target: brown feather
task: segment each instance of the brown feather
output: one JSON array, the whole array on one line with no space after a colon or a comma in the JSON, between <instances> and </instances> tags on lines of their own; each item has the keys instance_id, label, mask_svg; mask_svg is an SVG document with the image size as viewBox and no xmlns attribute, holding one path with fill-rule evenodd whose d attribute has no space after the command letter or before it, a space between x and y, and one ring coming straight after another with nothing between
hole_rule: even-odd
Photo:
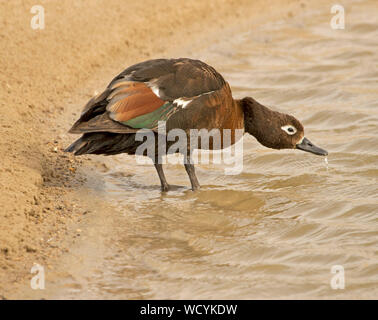
<instances>
[{"instance_id":1,"label":"brown feather","mask_svg":"<svg viewBox=\"0 0 378 320\"><path fill-rule=\"evenodd\" d=\"M121 87L119 87L118 92L110 101L106 109L110 114L110 118L116 121L123 122L132 119L141 115L149 113L155 110L163 105L165 101L156 96L152 90L146 84L142 83L138 83L127 87L121 90Z\"/></svg>"},{"instance_id":2,"label":"brown feather","mask_svg":"<svg viewBox=\"0 0 378 320\"><path fill-rule=\"evenodd\" d=\"M193 100L186 109L177 108L178 114L177 118L182 125L196 127L208 117L206 111L203 115L201 108L192 114L192 110L196 110L201 101L206 103L202 106L212 109L220 104L217 91L223 91L226 83L221 75L216 72L213 68L200 61L183 58L184 59L160 59L147 61L130 67L114 78L103 92L90 100L85 107L80 117L71 129L70 133L99 132L105 131L121 133L136 132L133 129L121 123L139 116L152 112L162 106L168 101L172 102L179 98L183 100ZM159 97L154 93L150 87L153 83L159 90ZM223 118L217 113L216 118ZM189 111L188 118L184 117ZM222 119L216 119L217 123ZM228 117L227 112L224 116Z\"/></svg>"},{"instance_id":3,"label":"brown feather","mask_svg":"<svg viewBox=\"0 0 378 320\"><path fill-rule=\"evenodd\" d=\"M104 100L109 95L110 91L109 89L105 89L103 92L96 95L91 98L84 107L81 114L83 115L89 111L97 104Z\"/></svg>"},{"instance_id":4,"label":"brown feather","mask_svg":"<svg viewBox=\"0 0 378 320\"><path fill-rule=\"evenodd\" d=\"M80 134L84 133L97 132L125 133L135 133L138 129L134 129L112 120L106 112L93 118L87 121L76 124L70 129L69 133Z\"/></svg>"}]
</instances>

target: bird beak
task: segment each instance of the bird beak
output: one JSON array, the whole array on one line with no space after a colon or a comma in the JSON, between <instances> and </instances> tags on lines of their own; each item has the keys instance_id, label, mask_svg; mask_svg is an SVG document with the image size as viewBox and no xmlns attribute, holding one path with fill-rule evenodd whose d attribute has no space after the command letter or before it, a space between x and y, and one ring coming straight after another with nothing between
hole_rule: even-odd
<instances>
[{"instance_id":1,"label":"bird beak","mask_svg":"<svg viewBox=\"0 0 378 320\"><path fill-rule=\"evenodd\" d=\"M298 149L308 152L310 152L317 155L326 156L328 155L328 152L312 144L308 139L304 137L301 143L297 144L296 147Z\"/></svg>"}]
</instances>

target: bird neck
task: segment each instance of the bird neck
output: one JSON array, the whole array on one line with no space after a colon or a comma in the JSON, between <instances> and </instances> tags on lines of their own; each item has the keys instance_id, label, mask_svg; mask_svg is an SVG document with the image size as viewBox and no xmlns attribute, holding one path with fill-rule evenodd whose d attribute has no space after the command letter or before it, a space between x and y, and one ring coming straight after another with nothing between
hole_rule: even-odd
<instances>
[{"instance_id":1,"label":"bird neck","mask_svg":"<svg viewBox=\"0 0 378 320\"><path fill-rule=\"evenodd\" d=\"M279 113L268 108L259 103L251 97L247 97L238 101L243 111L244 115L244 125L245 131L252 135L263 145L270 148L274 148L278 141L273 137L279 137L279 133L273 132L278 128L273 124L276 120Z\"/></svg>"}]
</instances>

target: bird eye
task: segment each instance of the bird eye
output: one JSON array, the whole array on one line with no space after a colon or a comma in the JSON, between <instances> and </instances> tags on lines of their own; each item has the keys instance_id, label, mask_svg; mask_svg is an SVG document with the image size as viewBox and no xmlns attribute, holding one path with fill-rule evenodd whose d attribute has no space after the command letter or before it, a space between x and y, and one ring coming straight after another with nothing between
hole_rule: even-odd
<instances>
[{"instance_id":1,"label":"bird eye","mask_svg":"<svg viewBox=\"0 0 378 320\"><path fill-rule=\"evenodd\" d=\"M291 125L285 125L287 126L282 126L281 129L286 132L286 133L290 135L294 135L297 131L297 129Z\"/></svg>"}]
</instances>

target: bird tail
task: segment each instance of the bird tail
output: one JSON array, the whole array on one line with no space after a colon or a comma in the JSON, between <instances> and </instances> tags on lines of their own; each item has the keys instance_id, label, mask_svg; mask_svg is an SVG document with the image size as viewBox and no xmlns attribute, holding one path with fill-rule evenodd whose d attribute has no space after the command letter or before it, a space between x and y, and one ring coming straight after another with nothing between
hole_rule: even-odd
<instances>
[{"instance_id":1,"label":"bird tail","mask_svg":"<svg viewBox=\"0 0 378 320\"><path fill-rule=\"evenodd\" d=\"M131 147L135 144L135 134L121 134L105 132L96 132L94 133L86 133L81 137L64 150L67 152L74 153L74 155L93 154L99 154L112 155L121 153L129 151Z\"/></svg>"},{"instance_id":2,"label":"bird tail","mask_svg":"<svg viewBox=\"0 0 378 320\"><path fill-rule=\"evenodd\" d=\"M74 153L74 155L80 155L88 153L89 149L90 142L87 136L85 135L83 135L83 136L74 142L68 147L63 151L67 152Z\"/></svg>"}]
</instances>

